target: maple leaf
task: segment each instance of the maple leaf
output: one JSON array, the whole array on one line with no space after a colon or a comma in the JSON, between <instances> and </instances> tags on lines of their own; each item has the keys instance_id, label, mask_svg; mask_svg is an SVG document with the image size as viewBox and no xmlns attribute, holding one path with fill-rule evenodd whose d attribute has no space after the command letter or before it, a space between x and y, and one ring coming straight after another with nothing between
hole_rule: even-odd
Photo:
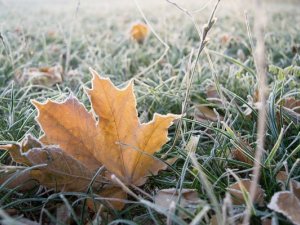
<instances>
[{"instance_id":1,"label":"maple leaf","mask_svg":"<svg viewBox=\"0 0 300 225\"><path fill-rule=\"evenodd\" d=\"M93 155L96 148L95 139L97 135L96 128L96 121L91 113L87 112L83 104L80 103L72 94L71 96L61 103L57 103L49 100L42 104L36 101L32 101L38 110L38 114L37 119L45 134L41 139L42 142L46 144L55 144L60 146L65 152L81 162L86 166L92 170L97 170L102 165Z\"/></svg>"},{"instance_id":2,"label":"maple leaf","mask_svg":"<svg viewBox=\"0 0 300 225\"><path fill-rule=\"evenodd\" d=\"M168 127L180 116L172 114L165 115L155 114L153 120L147 123L142 124L139 122L138 115L136 108L136 101L133 89L133 82L130 82L124 89L119 89L113 85L110 79L101 77L96 71L90 70L93 75L92 88L88 91L93 109L99 120L95 119L92 113L88 112L83 105L75 97L71 96L61 103L54 102L49 100L45 103L33 102L39 113L37 119L45 134L42 140L47 143L59 145L63 151L70 155L81 162L90 169L98 169L101 163L107 170L118 177L126 184L132 184L138 186L143 185L146 181L148 176L152 174L156 175L159 170L165 169L167 165L154 157L153 154L161 149L161 148L167 141Z\"/></svg>"}]
</instances>

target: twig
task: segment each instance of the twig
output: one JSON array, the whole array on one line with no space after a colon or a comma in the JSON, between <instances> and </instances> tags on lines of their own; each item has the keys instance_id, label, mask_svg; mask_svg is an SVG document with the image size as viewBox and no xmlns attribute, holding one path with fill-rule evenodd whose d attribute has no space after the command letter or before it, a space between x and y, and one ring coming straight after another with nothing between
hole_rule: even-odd
<instances>
[{"instance_id":1,"label":"twig","mask_svg":"<svg viewBox=\"0 0 300 225\"><path fill-rule=\"evenodd\" d=\"M75 25L76 19L77 21L77 17L79 10L80 4L80 0L78 0L75 13L74 20L72 22L70 29L69 38L67 42L67 47L66 58L64 71L65 73L67 72L69 68L71 52L72 38Z\"/></svg>"},{"instance_id":2,"label":"twig","mask_svg":"<svg viewBox=\"0 0 300 225\"><path fill-rule=\"evenodd\" d=\"M186 114L187 105L190 94L191 85L192 85L196 69L197 64L201 54L208 42L207 36L209 32L215 23L216 22L215 13L218 6L221 0L217 0L217 1L213 10L206 25L204 25L202 33L200 36L201 40L200 39L200 44L198 50L196 54L196 58L193 65L192 65L190 78L185 97L182 108L182 115ZM169 152L170 151L174 148L180 132L178 128L182 127L182 118L180 118L178 123L174 140L172 145L168 151Z\"/></svg>"},{"instance_id":3,"label":"twig","mask_svg":"<svg viewBox=\"0 0 300 225\"><path fill-rule=\"evenodd\" d=\"M162 55L153 63L143 70L137 74L133 76L133 79L136 79L143 75L152 68L160 62L167 54L170 48L169 47L167 43L163 41L161 37L158 35L145 15L139 4L137 0L134 0L136 6L146 23L149 27L151 31L158 40L164 45L165 49Z\"/></svg>"},{"instance_id":4,"label":"twig","mask_svg":"<svg viewBox=\"0 0 300 225\"><path fill-rule=\"evenodd\" d=\"M256 150L254 167L253 172L252 183L250 189L250 200L252 204L257 190L257 186L260 176L261 159L264 151L264 145L266 126L266 108L265 110L266 102L266 91L267 87L266 82L266 73L265 68L266 62L265 55L264 32L264 27L266 23L261 0L255 0L254 9L255 14L254 35L256 37L257 41L256 47L254 55L256 68L257 69L259 90L259 96L260 102L258 118L257 139L257 146ZM243 224L248 225L251 215L251 204L248 204L245 213Z\"/></svg>"},{"instance_id":5,"label":"twig","mask_svg":"<svg viewBox=\"0 0 300 225\"><path fill-rule=\"evenodd\" d=\"M217 224L222 224L221 211L219 207L219 204L215 195L214 194L210 183L206 176L206 175L202 170L197 160L195 153L192 153L189 155L193 165L197 170L199 178L201 181L202 185L204 189L207 193L207 195L211 203L214 207L214 210L216 214Z\"/></svg>"},{"instance_id":6,"label":"twig","mask_svg":"<svg viewBox=\"0 0 300 225\"><path fill-rule=\"evenodd\" d=\"M125 192L135 198L135 199L140 200L141 198L132 191L117 177L113 174L111 176L111 180L120 186L123 190Z\"/></svg>"}]
</instances>

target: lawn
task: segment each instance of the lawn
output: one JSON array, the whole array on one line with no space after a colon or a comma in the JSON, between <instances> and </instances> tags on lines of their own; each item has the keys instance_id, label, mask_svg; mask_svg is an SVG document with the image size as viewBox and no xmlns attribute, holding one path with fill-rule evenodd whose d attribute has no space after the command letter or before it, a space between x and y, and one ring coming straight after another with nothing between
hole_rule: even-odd
<instances>
[{"instance_id":1,"label":"lawn","mask_svg":"<svg viewBox=\"0 0 300 225\"><path fill-rule=\"evenodd\" d=\"M155 113L166 114L171 113L181 115L168 130L169 140L151 158L167 166L157 174L150 174L142 185L131 184L117 175L114 185L127 194L127 199L114 199L102 197L92 188L97 175L110 168L100 168L84 191L67 190L24 179L33 171L43 172L41 165L29 165L14 162L9 151L0 150L0 224L66 224L225 224L242 224L248 206L251 214L250 224L294 224L300 224L296 206L300 209L300 169L299 165L300 145L300 7L299 1L266 1L264 7L267 24L264 29L266 86L266 104L261 108L259 97L261 90L254 55L257 39L254 30L255 17L251 4L241 0L221 0L210 22L210 16L217 1L180 0L175 3L159 0L128 1L116 0L58 1L42 0L0 0L0 145L14 145L21 142L29 134L36 138L42 137L44 132L37 121L37 109L31 101L45 102L48 98L58 103L74 96L101 121L101 115L96 113L86 88L92 88L92 76L88 68L92 68L104 77L110 78L113 84L122 89L133 80L138 114L141 122L151 121ZM258 119L262 110L266 111L264 145L260 165L260 176L256 187L258 195L253 202L248 200L258 140ZM141 44L129 36L132 24L146 23L150 33ZM275 194L283 191L295 197L293 205L286 202L281 211L269 205ZM56 67L59 79L40 73ZM122 208L112 207L112 202L126 203ZM208 34L204 44L200 34L204 29ZM39 78L32 78L32 71L38 71ZM129 120L126 111L121 111L124 115L123 121ZM79 123L86 124L85 118L79 117ZM62 110L60 117L69 117ZM122 108L131 103L121 102ZM108 148L106 159L112 154ZM164 137L162 133L157 135L157 139ZM203 48L197 57L202 42Z\"/></svg>"}]
</instances>

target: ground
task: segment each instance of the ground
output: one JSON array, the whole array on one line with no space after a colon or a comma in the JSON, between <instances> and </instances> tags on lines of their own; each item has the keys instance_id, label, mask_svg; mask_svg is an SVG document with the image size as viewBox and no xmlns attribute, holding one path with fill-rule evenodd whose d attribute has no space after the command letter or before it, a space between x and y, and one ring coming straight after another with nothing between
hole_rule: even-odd
<instances>
[{"instance_id":1,"label":"ground","mask_svg":"<svg viewBox=\"0 0 300 225\"><path fill-rule=\"evenodd\" d=\"M35 120L36 111L29 100L36 99L42 102L48 98L61 101L72 93L90 109L90 104L84 88L91 87L89 67L110 78L116 85L123 86L130 80L134 79L138 111L142 121L151 120L154 112L184 114L181 126L178 122L169 129L170 141L163 147L158 157L167 152L169 158L178 157L177 161L167 170L150 177L142 189L152 196L159 190L164 188L195 189L203 201L196 206L195 212L176 212L169 216L161 213L156 205L148 205L133 198L122 211L107 210L112 214L106 217L101 213L102 223L147 224L189 224L206 205L210 209L200 221L207 225L215 213L214 209L221 208L229 185L236 182L235 174L241 179L251 178L253 156L244 161L234 155L234 151L248 152L256 148L257 134L257 107L258 81L253 58L253 49L256 43L253 32L253 12L250 4L243 1L221 1L216 12L217 21L208 34L209 42L199 58L191 86L188 85L190 67L200 40L196 27L201 30L208 20L216 1L176 1L178 5L190 12L190 16L169 2L160 0L152 1L93 0L79 1L1 0L0 5L0 144L18 143L29 133L38 138L42 136L42 131ZM255 205L251 223L258 224L265 218L272 218L280 224L291 224L287 218L270 210L267 205L274 194L282 188L276 179L277 172L288 169L290 178L298 180L300 171L298 165L300 137L299 112L286 110L288 101L300 99L300 4L296 1L265 1L267 23L265 34L268 90L266 139L260 183L265 192L264 202L262 206ZM46 224L55 224L57 217L55 207L65 205L73 210L71 223L84 224L100 216L87 210L80 200L86 194L62 193L64 197L39 186L23 194L19 189L7 189L3 184L0 188L0 216L7 225L23 217ZM20 78L26 69L33 67L49 67L61 64L63 71L63 82L50 86L20 82ZM137 44L129 35L130 26L136 22L147 22L151 32L143 44ZM199 141L194 149L197 165L188 157L187 144L194 136L199 136ZM1 172L9 166L15 166L7 152L1 151ZM237 223L245 205L239 204L233 206L232 212ZM208 106L213 118L197 116L203 109L199 105ZM211 90L214 98L222 98L222 104L209 100ZM182 112L183 103L188 93L186 111ZM143 198L153 201L141 192L134 190ZM211 195L215 196L217 206L211 199ZM203 172L207 180L198 177ZM218 116L212 111L213 107L217 112Z\"/></svg>"}]
</instances>

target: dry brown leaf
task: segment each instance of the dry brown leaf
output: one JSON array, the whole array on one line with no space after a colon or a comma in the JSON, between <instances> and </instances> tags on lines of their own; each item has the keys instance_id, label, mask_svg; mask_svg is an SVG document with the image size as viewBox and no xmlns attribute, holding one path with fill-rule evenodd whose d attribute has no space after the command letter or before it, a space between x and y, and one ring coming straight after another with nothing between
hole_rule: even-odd
<instances>
[{"instance_id":1,"label":"dry brown leaf","mask_svg":"<svg viewBox=\"0 0 300 225\"><path fill-rule=\"evenodd\" d=\"M51 67L31 68L24 69L23 73L17 74L15 78L17 82L18 83L23 85L28 83L36 85L41 85L50 87L54 85L54 84L61 83L62 81L62 67L59 65Z\"/></svg>"},{"instance_id":2,"label":"dry brown leaf","mask_svg":"<svg viewBox=\"0 0 300 225\"><path fill-rule=\"evenodd\" d=\"M284 171L279 171L277 175L276 176L276 180L284 183L286 182L288 178L288 174Z\"/></svg>"},{"instance_id":3,"label":"dry brown leaf","mask_svg":"<svg viewBox=\"0 0 300 225\"><path fill-rule=\"evenodd\" d=\"M131 82L125 88L121 89L116 88L109 79L100 77L95 71L91 70L94 77L92 83L92 88L88 91L94 111L100 120L97 123L92 114L87 112L83 105L74 97L69 97L64 103L58 103L51 101L44 103L33 102L39 112L37 119L40 125L43 129L48 143L57 144L67 153L71 155L87 166L95 168L101 162L109 171L117 176L126 184L132 184L138 186L144 184L148 176L152 174L156 175L159 170L165 169L167 165L153 157L153 154L158 151L167 140L168 128L179 116L171 114L165 115L155 114L153 120L144 124L140 124L137 114L136 105L136 100L133 91L133 83Z\"/></svg>"},{"instance_id":4,"label":"dry brown leaf","mask_svg":"<svg viewBox=\"0 0 300 225\"><path fill-rule=\"evenodd\" d=\"M253 160L249 157L240 149L238 148L236 148L231 151L232 157L234 159L239 161L244 162L248 164L253 165ZM253 152L249 153L249 154L253 156L254 153Z\"/></svg>"},{"instance_id":5,"label":"dry brown leaf","mask_svg":"<svg viewBox=\"0 0 300 225\"><path fill-rule=\"evenodd\" d=\"M39 175L39 176L32 175L35 179L39 180L42 185L53 188L60 191L86 191L94 175L95 171L90 170L85 166L77 160L65 153L60 148L47 146L39 149L32 149L25 154L32 163L33 165L46 164L46 166L39 169L42 172L43 176ZM102 185L104 181L99 177L95 179L93 186L97 188Z\"/></svg>"},{"instance_id":6,"label":"dry brown leaf","mask_svg":"<svg viewBox=\"0 0 300 225\"><path fill-rule=\"evenodd\" d=\"M300 182L297 181L293 179L290 179L290 184L291 190L298 199L300 200ZM288 174L284 171L280 171L276 176L277 181L279 181L283 183L287 182L288 178Z\"/></svg>"},{"instance_id":7,"label":"dry brown leaf","mask_svg":"<svg viewBox=\"0 0 300 225\"><path fill-rule=\"evenodd\" d=\"M178 200L180 200L178 203L179 204L182 208L189 209L190 212L195 210L197 205L202 201L199 199L197 191L193 189L182 189L180 192L179 190L174 188L169 188L171 189L163 189L158 191L154 198L154 200L155 204L163 208L168 209L169 209L172 202L173 202L177 203Z\"/></svg>"},{"instance_id":8,"label":"dry brown leaf","mask_svg":"<svg viewBox=\"0 0 300 225\"><path fill-rule=\"evenodd\" d=\"M249 194L250 190L250 185L251 187L252 181L249 179L243 179L233 184L228 187L228 190L232 197L232 200L233 204L237 205L246 204L246 202L243 194L243 190L247 193ZM259 184L257 187L256 194L254 198L254 203L259 205L262 206L264 205L264 200L265 192L261 187Z\"/></svg>"},{"instance_id":9,"label":"dry brown leaf","mask_svg":"<svg viewBox=\"0 0 300 225\"><path fill-rule=\"evenodd\" d=\"M254 157L255 150L247 143L248 142L243 141L244 145L247 146L247 149L245 149L235 148L231 150L231 154L233 159L243 162L248 164L253 165L253 159L251 157L255 158Z\"/></svg>"},{"instance_id":10,"label":"dry brown leaf","mask_svg":"<svg viewBox=\"0 0 300 225\"><path fill-rule=\"evenodd\" d=\"M80 162L69 155L59 148L54 146L43 146L34 138L30 137L25 139L21 145L13 145L1 146L2 149L8 150L12 157L15 162L24 164L31 166L42 165L38 169L34 169L30 171L30 178L37 180L41 184L47 187L62 191L85 191L91 182L94 175L95 171L89 169ZM96 177L94 184L95 187L99 187L103 184L104 180ZM27 148L28 146L33 146L29 151ZM28 140L35 141L32 143Z\"/></svg>"},{"instance_id":11,"label":"dry brown leaf","mask_svg":"<svg viewBox=\"0 0 300 225\"><path fill-rule=\"evenodd\" d=\"M135 23L137 24L133 24L130 31L130 34L132 38L133 39L139 43L143 43L146 38L147 37L149 33L149 29L147 25L143 23Z\"/></svg>"},{"instance_id":12,"label":"dry brown leaf","mask_svg":"<svg viewBox=\"0 0 300 225\"><path fill-rule=\"evenodd\" d=\"M281 213L292 221L295 225L300 225L300 201L292 192L286 191L281 191L283 192L278 192L274 194L269 204L268 203L268 208L269 208L277 212Z\"/></svg>"},{"instance_id":13,"label":"dry brown leaf","mask_svg":"<svg viewBox=\"0 0 300 225\"><path fill-rule=\"evenodd\" d=\"M293 97L289 98L288 98L283 101L282 108L285 112L286 113L294 119L292 120L296 123L300 123L300 100L298 100ZM277 115L278 119L276 120L279 120L279 115L278 117Z\"/></svg>"},{"instance_id":14,"label":"dry brown leaf","mask_svg":"<svg viewBox=\"0 0 300 225\"><path fill-rule=\"evenodd\" d=\"M300 114L300 100L298 100L292 97L285 99L283 106L286 108L290 109L296 113Z\"/></svg>"},{"instance_id":15,"label":"dry brown leaf","mask_svg":"<svg viewBox=\"0 0 300 225\"><path fill-rule=\"evenodd\" d=\"M210 108L206 106L202 105L196 105L195 115L195 119L198 121L202 122L211 121L215 122L218 121L218 117L216 113ZM220 118L221 122L224 119L221 115Z\"/></svg>"},{"instance_id":16,"label":"dry brown leaf","mask_svg":"<svg viewBox=\"0 0 300 225\"><path fill-rule=\"evenodd\" d=\"M213 103L221 107L223 106L222 101L220 97L219 93L218 93L216 88L215 85L209 85L206 89L206 93L207 99L208 101Z\"/></svg>"},{"instance_id":17,"label":"dry brown leaf","mask_svg":"<svg viewBox=\"0 0 300 225\"><path fill-rule=\"evenodd\" d=\"M7 183L4 187L9 189L13 189L17 187L18 187L18 191L27 191L32 189L37 186L37 181L33 180L33 179L30 174L30 171L19 171L18 168L10 167L5 167L4 165L4 167L0 169L0 184L2 184L11 178L12 179L11 182ZM15 178L12 178L12 176L15 176Z\"/></svg>"},{"instance_id":18,"label":"dry brown leaf","mask_svg":"<svg viewBox=\"0 0 300 225\"><path fill-rule=\"evenodd\" d=\"M65 75L66 79L75 78L81 78L83 77L83 73L81 72L77 69L73 70L69 70Z\"/></svg>"},{"instance_id":19,"label":"dry brown leaf","mask_svg":"<svg viewBox=\"0 0 300 225\"><path fill-rule=\"evenodd\" d=\"M115 209L121 209L124 207L125 203L124 199L128 198L127 197L127 195L120 187L111 185L106 185L97 193L102 201L103 202L104 200L107 204ZM94 211L98 211L98 210L101 205L98 201L93 201L92 199L88 199L87 201L87 205L90 209ZM106 199L106 200L103 199L107 198Z\"/></svg>"}]
</instances>

